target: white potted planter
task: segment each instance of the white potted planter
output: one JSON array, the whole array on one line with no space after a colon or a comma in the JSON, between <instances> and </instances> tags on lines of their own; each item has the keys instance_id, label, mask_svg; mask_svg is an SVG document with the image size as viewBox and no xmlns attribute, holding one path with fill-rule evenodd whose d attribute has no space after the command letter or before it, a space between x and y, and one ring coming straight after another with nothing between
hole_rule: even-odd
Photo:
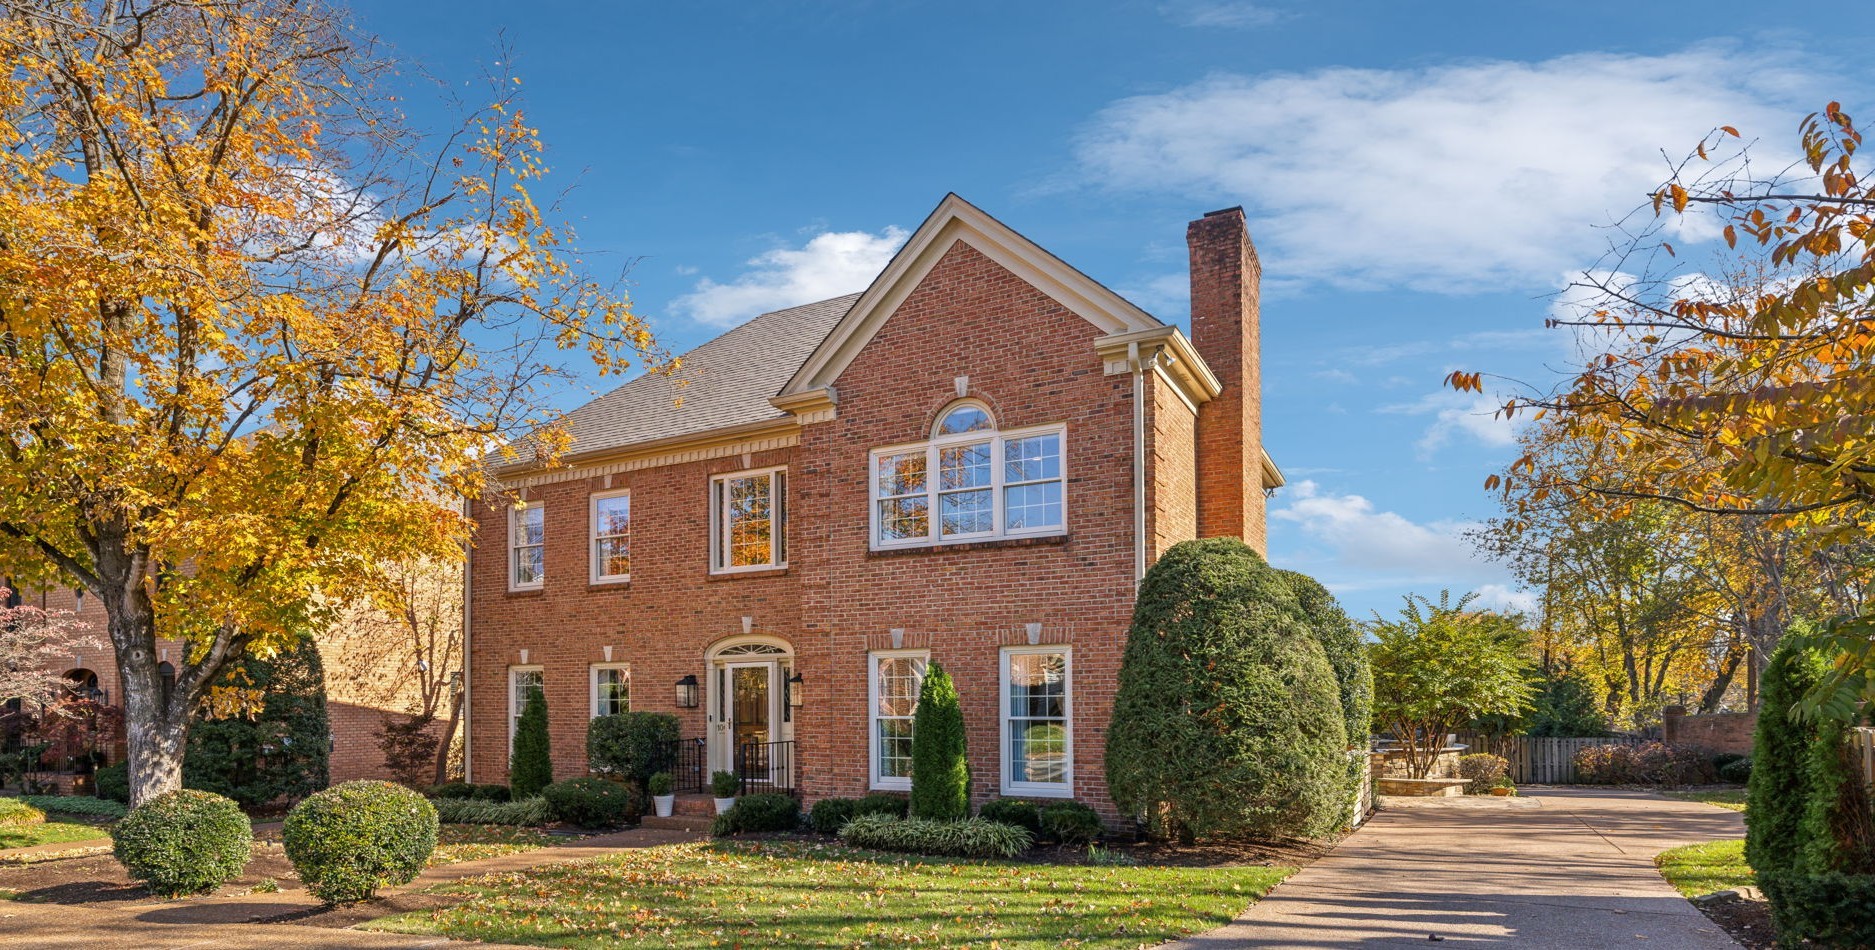
<instances>
[{"instance_id":1,"label":"white potted planter","mask_svg":"<svg viewBox=\"0 0 1875 950\"><path fill-rule=\"evenodd\" d=\"M739 787L739 781L734 774L726 771L717 771L712 774L711 785L717 814L721 815L730 810L736 799L735 794Z\"/></svg>"},{"instance_id":2,"label":"white potted planter","mask_svg":"<svg viewBox=\"0 0 1875 950\"><path fill-rule=\"evenodd\" d=\"M672 817L675 797L672 791L672 777L666 772L652 774L648 782L654 805L656 816L662 818Z\"/></svg>"}]
</instances>

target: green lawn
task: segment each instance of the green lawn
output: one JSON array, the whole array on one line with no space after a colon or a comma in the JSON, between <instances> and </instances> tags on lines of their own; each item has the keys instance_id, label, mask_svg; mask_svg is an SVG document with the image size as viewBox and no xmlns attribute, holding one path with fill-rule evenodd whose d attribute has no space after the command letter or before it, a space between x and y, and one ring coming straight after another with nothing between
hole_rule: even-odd
<instances>
[{"instance_id":1,"label":"green lawn","mask_svg":"<svg viewBox=\"0 0 1875 950\"><path fill-rule=\"evenodd\" d=\"M95 825L50 821L41 824L0 828L0 850L47 844L73 842L109 838L108 829Z\"/></svg>"},{"instance_id":2,"label":"green lawn","mask_svg":"<svg viewBox=\"0 0 1875 950\"><path fill-rule=\"evenodd\" d=\"M1669 797L1689 801L1701 802L1734 811L1743 812L1747 809L1746 791L1742 789L1720 789L1712 790L1677 792L1664 792Z\"/></svg>"},{"instance_id":3,"label":"green lawn","mask_svg":"<svg viewBox=\"0 0 1875 950\"><path fill-rule=\"evenodd\" d=\"M1755 877L1744 859L1743 841L1734 839L1683 846L1666 851L1657 856L1656 862L1666 880L1683 895L1690 898L1719 891L1755 884Z\"/></svg>"},{"instance_id":4,"label":"green lawn","mask_svg":"<svg viewBox=\"0 0 1875 950\"><path fill-rule=\"evenodd\" d=\"M555 843L555 838L536 829L510 826L459 824L444 824L439 827L438 846L427 862L432 867L494 857L537 849Z\"/></svg>"},{"instance_id":5,"label":"green lawn","mask_svg":"<svg viewBox=\"0 0 1875 950\"><path fill-rule=\"evenodd\" d=\"M615 947L628 944L673 948L738 947L845 947L881 945L1116 948L1148 945L1224 924L1293 871L1290 867L1193 868L1056 865L911 858L801 842L731 842L667 846L625 852L599 860L492 876L452 888L475 896L447 909L388 917L367 925L368 929L569 948Z\"/></svg>"}]
</instances>

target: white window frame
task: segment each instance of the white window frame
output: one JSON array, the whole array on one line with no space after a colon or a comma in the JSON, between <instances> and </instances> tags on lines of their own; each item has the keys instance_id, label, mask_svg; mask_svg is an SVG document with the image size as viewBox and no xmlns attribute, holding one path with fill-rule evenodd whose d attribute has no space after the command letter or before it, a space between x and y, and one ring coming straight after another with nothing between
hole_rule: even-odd
<instances>
[{"instance_id":1,"label":"white window frame","mask_svg":"<svg viewBox=\"0 0 1875 950\"><path fill-rule=\"evenodd\" d=\"M631 492L629 488L595 493L589 499L588 537L589 581L594 584L622 583L631 581L630 569L624 574L612 575L604 573L604 560L600 552L600 540L621 537L620 535L600 535L599 530L600 501L618 498L627 499L628 519L626 532L622 536L626 542L628 559L632 542L630 520L636 515L631 510Z\"/></svg>"},{"instance_id":2,"label":"white window frame","mask_svg":"<svg viewBox=\"0 0 1875 950\"><path fill-rule=\"evenodd\" d=\"M597 718L602 715L600 711L600 672L616 670L623 673L627 691L626 706L623 711L631 711L631 668L628 662L604 662L591 664L589 668L589 684L590 718Z\"/></svg>"},{"instance_id":3,"label":"white window frame","mask_svg":"<svg viewBox=\"0 0 1875 950\"><path fill-rule=\"evenodd\" d=\"M732 574L784 569L788 567L786 534L788 517L787 490L787 465L752 469L715 475L710 479L710 570L712 574ZM767 563L735 566L728 565L729 544L728 499L725 485L729 480L764 476L770 479L771 517L771 541L770 559Z\"/></svg>"},{"instance_id":4,"label":"white window frame","mask_svg":"<svg viewBox=\"0 0 1875 950\"><path fill-rule=\"evenodd\" d=\"M508 511L508 531L507 540L508 562L508 589L512 591L537 590L543 588L546 569L545 555L546 539L546 528L544 502L537 500L510 507ZM541 511L542 527L542 539L539 545L522 545L517 543L516 529L519 521L526 513L537 509ZM517 583L515 579L519 561L518 553L522 547L539 547L541 554L540 572L532 582Z\"/></svg>"},{"instance_id":5,"label":"white window frame","mask_svg":"<svg viewBox=\"0 0 1875 950\"><path fill-rule=\"evenodd\" d=\"M1009 796L1072 798L1074 789L1074 736L1073 661L1072 648L1067 645L1050 645L1005 647L1000 651L998 708L1001 794ZM1044 783L1012 781L1011 757L1013 750L1009 737L1010 714L1010 676L1011 658L1015 656L1061 654L1064 660L1063 722L1065 731L1064 742L1064 780L1060 783Z\"/></svg>"},{"instance_id":6,"label":"white window frame","mask_svg":"<svg viewBox=\"0 0 1875 950\"><path fill-rule=\"evenodd\" d=\"M996 539L1065 536L1069 518L1068 428L1061 423L1006 430L994 428L940 436L924 441L872 449L868 461L869 544L872 550L892 550ZM1005 448L1010 441L1053 434L1059 439L1061 474L1057 480L1062 486L1062 519L1060 525L1009 531L1005 525ZM943 536L939 485L939 459L942 448L987 441L991 443L991 479L988 486L992 499L992 531ZM922 450L926 453L925 486L922 494L927 500L927 534L922 537L888 540L883 537L880 510L881 501L907 496L885 496L880 492L879 461L888 456L908 454ZM958 408L958 404L947 408L938 422Z\"/></svg>"},{"instance_id":7,"label":"white window frame","mask_svg":"<svg viewBox=\"0 0 1875 950\"><path fill-rule=\"evenodd\" d=\"M541 687L544 693L545 683L544 666L536 664L512 665L508 667L507 680L507 713L509 754L512 758L513 744L521 713L517 711L517 674L526 673L539 673L541 678Z\"/></svg>"},{"instance_id":8,"label":"white window frame","mask_svg":"<svg viewBox=\"0 0 1875 950\"><path fill-rule=\"evenodd\" d=\"M889 777L880 775L879 695L879 661L886 659L912 659L924 661L926 673L930 662L929 651L922 649L875 650L867 653L869 790L908 791L911 787L911 776ZM920 692L924 681L925 672L921 672L919 678Z\"/></svg>"}]
</instances>

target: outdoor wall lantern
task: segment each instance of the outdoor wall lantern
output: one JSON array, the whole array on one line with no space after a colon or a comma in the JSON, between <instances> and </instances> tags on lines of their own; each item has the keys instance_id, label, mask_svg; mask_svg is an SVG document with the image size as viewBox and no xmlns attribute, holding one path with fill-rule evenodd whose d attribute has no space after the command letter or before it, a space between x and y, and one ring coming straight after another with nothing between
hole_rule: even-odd
<instances>
[{"instance_id":1,"label":"outdoor wall lantern","mask_svg":"<svg viewBox=\"0 0 1875 950\"><path fill-rule=\"evenodd\" d=\"M675 683L675 694L676 706L680 708L696 708L699 704L698 694L699 690L699 683L696 676L687 674Z\"/></svg>"},{"instance_id":2,"label":"outdoor wall lantern","mask_svg":"<svg viewBox=\"0 0 1875 950\"><path fill-rule=\"evenodd\" d=\"M804 679L797 670L785 682L787 693L787 705L797 709L803 705L804 693Z\"/></svg>"}]
</instances>

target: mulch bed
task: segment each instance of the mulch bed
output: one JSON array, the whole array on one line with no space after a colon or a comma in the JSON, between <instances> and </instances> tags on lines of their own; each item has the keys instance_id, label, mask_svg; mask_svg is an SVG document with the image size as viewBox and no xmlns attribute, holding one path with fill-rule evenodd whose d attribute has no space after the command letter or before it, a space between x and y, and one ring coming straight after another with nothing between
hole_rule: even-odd
<instances>
[{"instance_id":1,"label":"mulch bed","mask_svg":"<svg viewBox=\"0 0 1875 950\"><path fill-rule=\"evenodd\" d=\"M43 861L25 865L0 865L0 890L17 892L14 899L28 902L58 904L82 904L145 901L158 899L141 885L131 881L111 854ZM302 887L279 845L256 844L253 855L241 876L225 885L218 893L244 894L263 881L275 881L280 890L296 890Z\"/></svg>"},{"instance_id":2,"label":"mulch bed","mask_svg":"<svg viewBox=\"0 0 1875 950\"><path fill-rule=\"evenodd\" d=\"M1747 950L1771 950L1777 945L1768 902L1760 900L1735 900L1696 905L1704 914Z\"/></svg>"}]
</instances>

